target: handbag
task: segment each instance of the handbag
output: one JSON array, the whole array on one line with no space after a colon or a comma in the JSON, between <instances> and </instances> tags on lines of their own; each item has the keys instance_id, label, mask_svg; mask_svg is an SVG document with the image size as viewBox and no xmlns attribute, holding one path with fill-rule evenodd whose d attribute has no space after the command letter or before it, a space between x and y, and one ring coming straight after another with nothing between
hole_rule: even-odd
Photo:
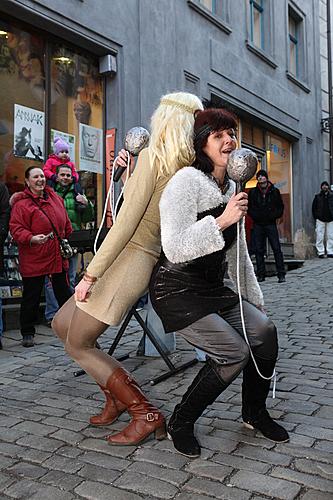
<instances>
[{"instance_id":1,"label":"handbag","mask_svg":"<svg viewBox=\"0 0 333 500\"><path fill-rule=\"evenodd\" d=\"M46 216L50 223L52 227L53 231L57 238L60 246L60 252L61 256L65 259L69 259L74 256L77 252L77 250L71 247L70 242L69 244L68 239L60 237L55 227L50 218L47 214L38 203L34 200L33 200L44 215Z\"/></svg>"}]
</instances>

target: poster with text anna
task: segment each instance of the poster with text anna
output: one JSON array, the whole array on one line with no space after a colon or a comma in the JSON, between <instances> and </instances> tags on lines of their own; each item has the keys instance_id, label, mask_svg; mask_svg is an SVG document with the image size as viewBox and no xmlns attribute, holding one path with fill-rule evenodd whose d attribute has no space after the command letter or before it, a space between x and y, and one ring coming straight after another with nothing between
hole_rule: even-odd
<instances>
[{"instance_id":1,"label":"poster with text anna","mask_svg":"<svg viewBox=\"0 0 333 500\"><path fill-rule=\"evenodd\" d=\"M17 104L14 104L14 154L15 156L28 158L40 161L43 161L44 157L44 112L40 111Z\"/></svg>"}]
</instances>

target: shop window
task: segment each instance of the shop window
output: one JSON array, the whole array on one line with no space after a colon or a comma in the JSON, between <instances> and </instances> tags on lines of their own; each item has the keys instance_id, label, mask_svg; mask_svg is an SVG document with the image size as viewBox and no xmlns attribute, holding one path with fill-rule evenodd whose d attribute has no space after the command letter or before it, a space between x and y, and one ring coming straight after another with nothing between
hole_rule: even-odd
<instances>
[{"instance_id":1,"label":"shop window","mask_svg":"<svg viewBox=\"0 0 333 500\"><path fill-rule=\"evenodd\" d=\"M10 193L24 189L24 170L31 165L42 166L45 156L45 110L44 106L45 100L45 43L42 37L35 33L26 31L11 23L0 22L0 91L1 95L0 118L0 179L6 183Z\"/></svg>"},{"instance_id":2,"label":"shop window","mask_svg":"<svg viewBox=\"0 0 333 500\"><path fill-rule=\"evenodd\" d=\"M284 205L284 213L282 219L278 225L278 229L281 242L292 242L291 211L291 146L288 141L276 135L268 134L267 137L267 142L266 161L269 178L276 186L280 190Z\"/></svg>"},{"instance_id":3,"label":"shop window","mask_svg":"<svg viewBox=\"0 0 333 500\"><path fill-rule=\"evenodd\" d=\"M51 46L50 122L50 148L52 148L54 136L59 133L65 137L72 147L71 153L72 159L80 173L80 181L85 193L91 200L95 201L99 192L98 206L101 205L102 187L102 177L103 169L103 95L102 82L98 72L98 67L96 59L73 49L58 44Z\"/></svg>"}]
</instances>

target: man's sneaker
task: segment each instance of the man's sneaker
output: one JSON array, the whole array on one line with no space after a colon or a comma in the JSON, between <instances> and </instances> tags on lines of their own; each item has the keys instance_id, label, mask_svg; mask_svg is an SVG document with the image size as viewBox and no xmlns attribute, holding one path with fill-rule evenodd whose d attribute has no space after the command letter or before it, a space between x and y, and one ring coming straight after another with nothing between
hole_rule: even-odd
<instances>
[{"instance_id":1,"label":"man's sneaker","mask_svg":"<svg viewBox=\"0 0 333 500\"><path fill-rule=\"evenodd\" d=\"M318 258L322 259L326 256L324 254L320 254L319 256L318 254Z\"/></svg>"},{"instance_id":2,"label":"man's sneaker","mask_svg":"<svg viewBox=\"0 0 333 500\"><path fill-rule=\"evenodd\" d=\"M25 347L34 347L34 340L33 335L24 335L22 341L22 346Z\"/></svg>"},{"instance_id":3,"label":"man's sneaker","mask_svg":"<svg viewBox=\"0 0 333 500\"><path fill-rule=\"evenodd\" d=\"M261 276L259 277L257 277L257 281L260 282L264 282L265 281L265 277Z\"/></svg>"},{"instance_id":4,"label":"man's sneaker","mask_svg":"<svg viewBox=\"0 0 333 500\"><path fill-rule=\"evenodd\" d=\"M286 282L286 280L285 276L280 276L278 279L278 283L282 283Z\"/></svg>"},{"instance_id":5,"label":"man's sneaker","mask_svg":"<svg viewBox=\"0 0 333 500\"><path fill-rule=\"evenodd\" d=\"M3 348L2 342L0 338L0 350L4 349Z\"/></svg>"},{"instance_id":6,"label":"man's sneaker","mask_svg":"<svg viewBox=\"0 0 333 500\"><path fill-rule=\"evenodd\" d=\"M259 430L263 435L263 436L272 441L280 443L289 441L289 436L287 431L281 426L272 419L266 409L262 409L257 414L256 418L243 418L244 423L245 427L252 429Z\"/></svg>"},{"instance_id":7,"label":"man's sneaker","mask_svg":"<svg viewBox=\"0 0 333 500\"><path fill-rule=\"evenodd\" d=\"M329 258L333 258L333 254L327 254L328 259Z\"/></svg>"}]
</instances>

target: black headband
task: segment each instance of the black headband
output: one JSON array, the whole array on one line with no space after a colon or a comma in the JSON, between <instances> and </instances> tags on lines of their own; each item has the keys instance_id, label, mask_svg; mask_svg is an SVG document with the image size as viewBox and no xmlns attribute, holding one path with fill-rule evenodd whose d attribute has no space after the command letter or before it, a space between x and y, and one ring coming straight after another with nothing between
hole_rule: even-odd
<instances>
[{"instance_id":1,"label":"black headband","mask_svg":"<svg viewBox=\"0 0 333 500\"><path fill-rule=\"evenodd\" d=\"M200 128L195 132L194 140L197 140L203 137L204 136L209 135L212 131L213 133L213 129L211 125L206 124Z\"/></svg>"}]
</instances>

